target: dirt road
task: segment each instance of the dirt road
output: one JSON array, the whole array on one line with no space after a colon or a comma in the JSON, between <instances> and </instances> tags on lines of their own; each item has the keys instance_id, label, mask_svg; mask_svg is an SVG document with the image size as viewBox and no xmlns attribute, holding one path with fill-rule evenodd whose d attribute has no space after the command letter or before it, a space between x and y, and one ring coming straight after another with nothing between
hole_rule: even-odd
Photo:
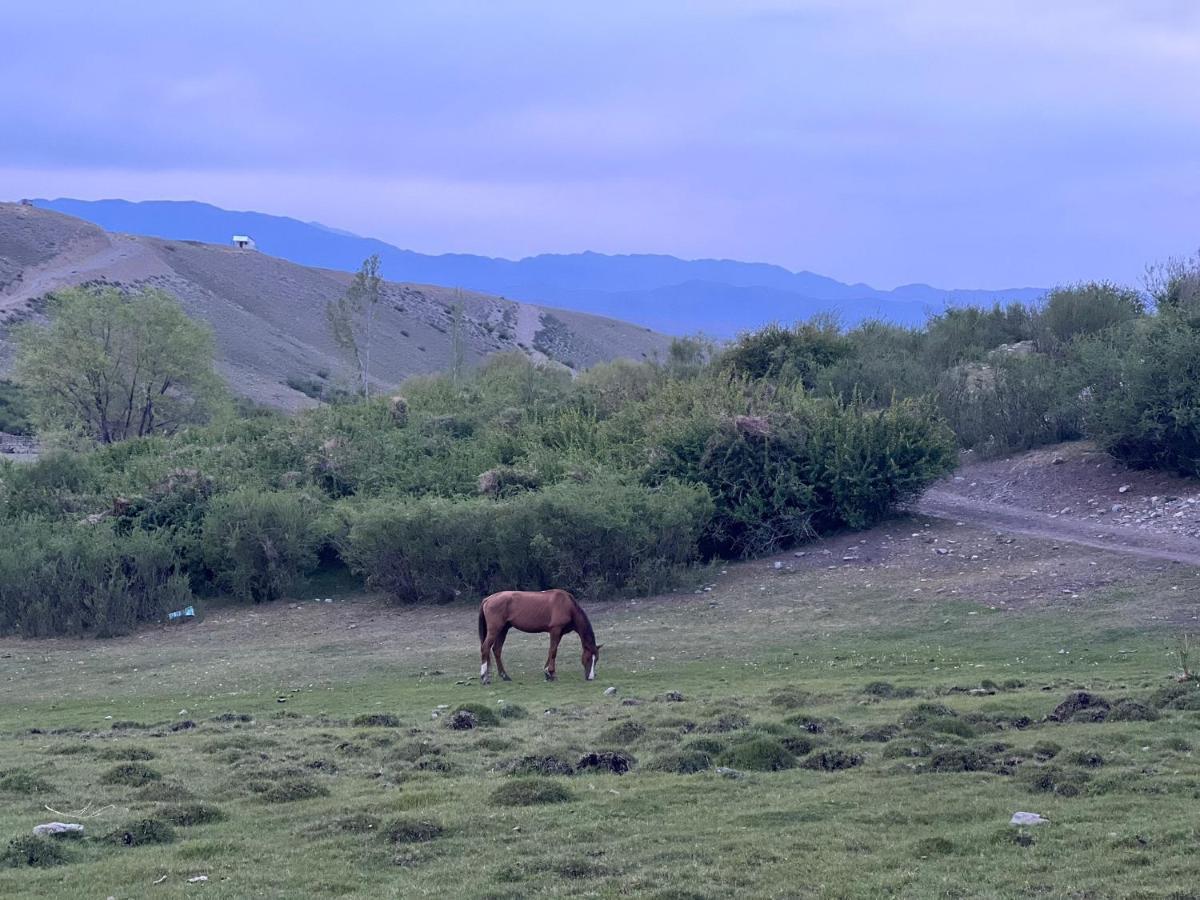
<instances>
[{"instance_id":1,"label":"dirt road","mask_svg":"<svg viewBox=\"0 0 1200 900\"><path fill-rule=\"evenodd\" d=\"M922 515L954 520L978 527L1041 538L1148 558L1174 561L1200 567L1200 482L1125 468L1090 445L1082 442L1043 449L1012 458L964 465L955 476L932 487L911 508Z\"/></svg>"}]
</instances>

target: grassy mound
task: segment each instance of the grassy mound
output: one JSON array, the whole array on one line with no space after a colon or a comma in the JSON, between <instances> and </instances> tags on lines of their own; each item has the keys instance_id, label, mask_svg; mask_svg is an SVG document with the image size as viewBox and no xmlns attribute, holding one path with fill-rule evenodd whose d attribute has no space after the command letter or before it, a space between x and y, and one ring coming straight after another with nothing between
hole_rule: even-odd
<instances>
[{"instance_id":1,"label":"grassy mound","mask_svg":"<svg viewBox=\"0 0 1200 900\"><path fill-rule=\"evenodd\" d=\"M494 790L490 798L493 805L502 806L528 806L568 802L574 799L574 794L568 787L556 781L537 778L525 778L507 782Z\"/></svg>"}]
</instances>

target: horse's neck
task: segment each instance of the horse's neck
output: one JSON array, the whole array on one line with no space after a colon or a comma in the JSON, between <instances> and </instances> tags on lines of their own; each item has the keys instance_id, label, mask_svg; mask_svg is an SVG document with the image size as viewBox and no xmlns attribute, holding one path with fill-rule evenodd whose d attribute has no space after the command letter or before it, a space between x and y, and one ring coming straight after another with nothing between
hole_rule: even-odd
<instances>
[{"instance_id":1,"label":"horse's neck","mask_svg":"<svg viewBox=\"0 0 1200 900\"><path fill-rule=\"evenodd\" d=\"M575 631L577 632L584 647L588 649L595 649L595 639L592 627L586 615L576 603L574 609L572 625Z\"/></svg>"}]
</instances>

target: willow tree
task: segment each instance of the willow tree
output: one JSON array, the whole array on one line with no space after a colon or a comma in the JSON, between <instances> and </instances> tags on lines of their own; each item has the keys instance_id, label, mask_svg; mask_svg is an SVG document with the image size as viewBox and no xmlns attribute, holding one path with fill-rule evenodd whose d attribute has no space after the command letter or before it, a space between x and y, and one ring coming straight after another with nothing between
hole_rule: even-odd
<instances>
[{"instance_id":1,"label":"willow tree","mask_svg":"<svg viewBox=\"0 0 1200 900\"><path fill-rule=\"evenodd\" d=\"M364 398L369 396L370 386L369 380L373 323L376 308L382 296L382 280L379 275L380 260L378 255L372 255L364 261L345 294L337 300L329 301L326 306L326 316L332 338L335 344L355 368L360 390Z\"/></svg>"},{"instance_id":2,"label":"willow tree","mask_svg":"<svg viewBox=\"0 0 1200 900\"><path fill-rule=\"evenodd\" d=\"M16 330L17 351L14 369L16 377L26 390L39 429L58 429L84 434L105 445L138 436L173 433L183 426L208 420L221 402L225 391L213 368L214 346L210 328L189 318L174 298L160 290L144 289L130 294L109 286L97 289L71 289L50 296L48 325L28 324Z\"/></svg>"}]
</instances>

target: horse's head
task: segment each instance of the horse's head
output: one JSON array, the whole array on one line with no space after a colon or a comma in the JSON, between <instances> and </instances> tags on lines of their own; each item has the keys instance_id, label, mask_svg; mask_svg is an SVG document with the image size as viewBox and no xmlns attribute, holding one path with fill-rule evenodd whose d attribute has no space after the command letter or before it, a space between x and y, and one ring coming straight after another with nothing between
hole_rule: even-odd
<instances>
[{"instance_id":1,"label":"horse's head","mask_svg":"<svg viewBox=\"0 0 1200 900\"><path fill-rule=\"evenodd\" d=\"M582 662L586 680L590 681L595 679L599 653L602 645L598 645L592 648L584 647L582 653Z\"/></svg>"}]
</instances>

